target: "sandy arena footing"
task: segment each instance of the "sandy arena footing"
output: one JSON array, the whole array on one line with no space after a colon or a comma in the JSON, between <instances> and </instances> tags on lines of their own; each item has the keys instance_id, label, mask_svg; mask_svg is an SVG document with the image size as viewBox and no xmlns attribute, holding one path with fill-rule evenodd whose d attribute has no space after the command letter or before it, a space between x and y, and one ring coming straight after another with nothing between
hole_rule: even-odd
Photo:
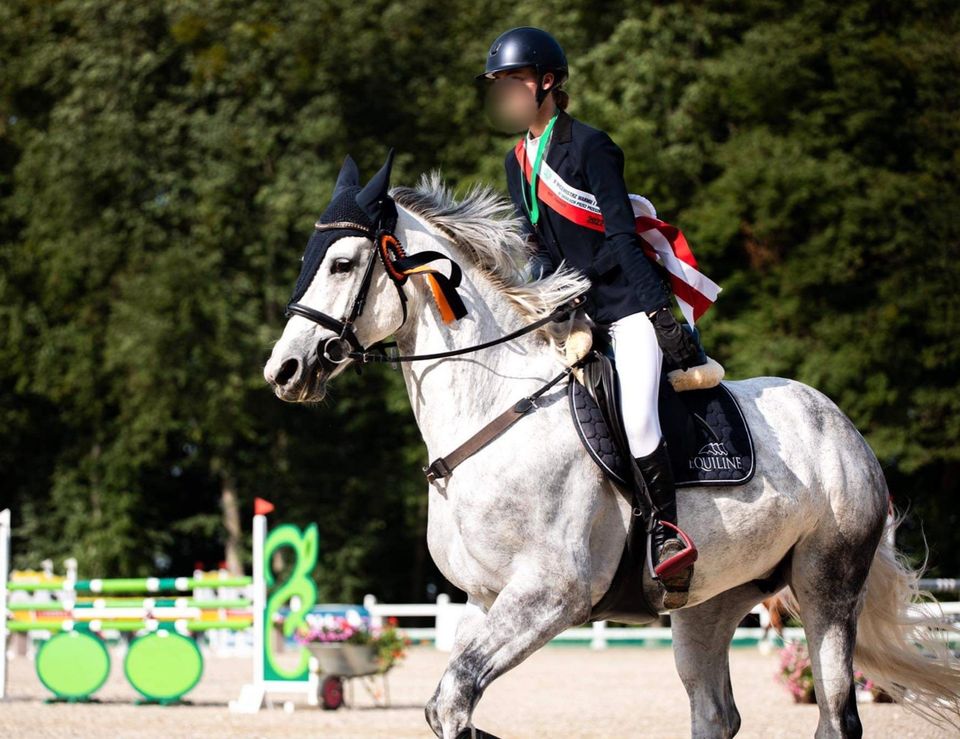
<instances>
[{"instance_id":1,"label":"sandy arena footing","mask_svg":"<svg viewBox=\"0 0 960 739\"><path fill-rule=\"evenodd\" d=\"M423 706L434 691L448 656L429 647L413 647L405 663L389 673L392 707L378 709L359 682L354 686L355 706L330 712L308 706L302 696L290 696L295 710L287 713L279 706L256 715L229 714L226 701L236 698L249 677L250 661L238 658L208 658L201 684L189 695L191 705L168 707L134 705L135 693L123 678L121 659L114 653L111 678L98 695L101 702L77 705L44 703L47 694L27 658L12 658L8 701L0 705L0 736L7 737L274 737L433 737L424 720ZM525 737L689 737L689 710L686 695L675 669L671 649L615 647L600 651L570 646L548 646L495 682L482 698L475 715L475 725L506 739ZM774 680L778 659L749 647L731 651L733 689L742 718L741 737L812 737L819 717L815 705L795 705L785 689ZM898 739L956 737L958 733L941 731L896 704L859 704L865 737Z\"/></svg>"}]
</instances>

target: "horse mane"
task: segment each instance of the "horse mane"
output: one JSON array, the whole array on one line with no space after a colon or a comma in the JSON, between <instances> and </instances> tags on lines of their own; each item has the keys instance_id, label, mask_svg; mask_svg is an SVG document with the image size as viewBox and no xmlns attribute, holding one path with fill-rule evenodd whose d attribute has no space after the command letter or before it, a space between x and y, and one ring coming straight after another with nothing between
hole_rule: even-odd
<instances>
[{"instance_id":1,"label":"horse mane","mask_svg":"<svg viewBox=\"0 0 960 739\"><path fill-rule=\"evenodd\" d=\"M395 186L389 192L398 205L421 217L452 241L458 250L473 262L528 322L545 316L590 286L589 280L579 271L563 263L551 274L537 280L525 282L521 270L534 253L525 238L521 216L517 214L512 202L488 185L474 184L459 201L445 184L439 170L422 174L415 187Z\"/></svg>"}]
</instances>

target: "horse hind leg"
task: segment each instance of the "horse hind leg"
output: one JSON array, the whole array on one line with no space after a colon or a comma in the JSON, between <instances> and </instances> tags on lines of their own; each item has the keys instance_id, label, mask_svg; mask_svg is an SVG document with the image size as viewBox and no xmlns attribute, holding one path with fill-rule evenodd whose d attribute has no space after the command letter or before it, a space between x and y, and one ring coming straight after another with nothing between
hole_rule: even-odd
<instances>
[{"instance_id":1,"label":"horse hind leg","mask_svg":"<svg viewBox=\"0 0 960 739\"><path fill-rule=\"evenodd\" d=\"M861 531L859 539L852 541L837 530L815 533L797 544L788 581L796 598L809 649L816 697L820 714L816 737L820 739L831 737L862 737L862 727L857 710L853 671L853 657L856 640L858 618L863 606L863 589L878 542L883 520L875 531Z\"/></svg>"},{"instance_id":2,"label":"horse hind leg","mask_svg":"<svg viewBox=\"0 0 960 739\"><path fill-rule=\"evenodd\" d=\"M739 730L741 718L734 702L729 667L729 647L737 627L747 613L763 599L763 594L755 585L745 584L720 594L698 605L671 612L675 662L680 677L688 694L691 713L691 737L701 739L720 737L724 739L735 736Z\"/></svg>"}]
</instances>

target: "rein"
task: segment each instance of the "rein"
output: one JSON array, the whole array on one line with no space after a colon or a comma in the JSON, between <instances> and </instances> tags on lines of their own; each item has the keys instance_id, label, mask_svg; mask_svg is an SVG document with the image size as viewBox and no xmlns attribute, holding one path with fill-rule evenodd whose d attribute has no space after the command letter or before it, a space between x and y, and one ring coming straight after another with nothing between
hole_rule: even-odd
<instances>
[{"instance_id":1,"label":"rein","mask_svg":"<svg viewBox=\"0 0 960 739\"><path fill-rule=\"evenodd\" d=\"M490 341L464 348L435 353L417 355L395 356L379 352L351 352L349 356L358 359L363 363L408 362L451 357L476 352L500 344L505 343L535 330L550 322L556 322L565 318L583 302L582 296L577 296L547 316L501 337ZM385 347L393 344L382 343L379 345Z\"/></svg>"}]
</instances>

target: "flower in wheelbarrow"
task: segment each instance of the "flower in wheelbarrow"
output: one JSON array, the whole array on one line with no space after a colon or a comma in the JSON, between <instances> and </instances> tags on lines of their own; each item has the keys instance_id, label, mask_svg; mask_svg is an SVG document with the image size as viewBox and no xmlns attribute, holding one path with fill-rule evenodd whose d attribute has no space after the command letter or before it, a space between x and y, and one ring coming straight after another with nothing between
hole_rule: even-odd
<instances>
[{"instance_id":1,"label":"flower in wheelbarrow","mask_svg":"<svg viewBox=\"0 0 960 739\"><path fill-rule=\"evenodd\" d=\"M406 649L411 641L397 629L395 619L387 619L387 626L375 630L371 642L376 646L379 668L381 672L385 672L403 659L406 655Z\"/></svg>"},{"instance_id":2,"label":"flower in wheelbarrow","mask_svg":"<svg viewBox=\"0 0 960 739\"><path fill-rule=\"evenodd\" d=\"M369 635L362 622L356 626L350 623L347 618L328 614L318 618L308 617L306 627L300 627L295 636L296 640L302 644L314 642L329 643L345 642L354 643L367 643Z\"/></svg>"},{"instance_id":3,"label":"flower in wheelbarrow","mask_svg":"<svg viewBox=\"0 0 960 739\"><path fill-rule=\"evenodd\" d=\"M355 628L359 628L364 626L364 619L356 609L348 609L346 612L346 621Z\"/></svg>"}]
</instances>

